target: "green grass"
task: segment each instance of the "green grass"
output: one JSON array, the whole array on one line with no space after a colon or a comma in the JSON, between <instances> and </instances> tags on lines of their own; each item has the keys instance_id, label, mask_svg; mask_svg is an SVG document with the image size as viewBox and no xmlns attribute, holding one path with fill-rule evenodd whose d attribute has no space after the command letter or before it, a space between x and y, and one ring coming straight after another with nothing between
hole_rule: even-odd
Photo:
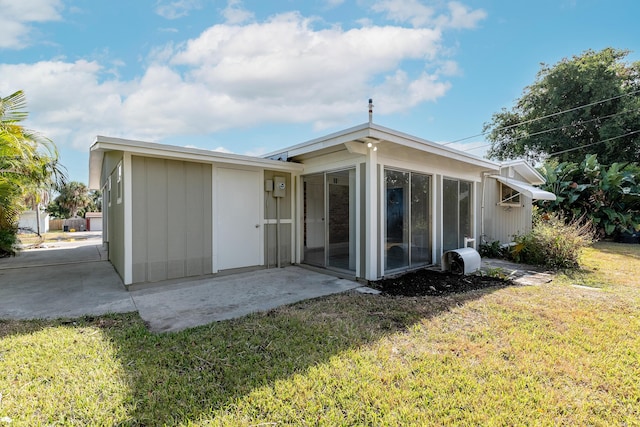
<instances>
[{"instance_id":1,"label":"green grass","mask_svg":"<svg viewBox=\"0 0 640 427\"><path fill-rule=\"evenodd\" d=\"M539 286L498 288L446 297L384 297L351 293L308 301L266 313L169 334L149 334L140 318L134 314L51 321L0 321L0 426L45 425L376 425L640 425L640 262L640 246L599 243L583 252L581 271L561 274L552 283Z\"/></svg>"}]
</instances>

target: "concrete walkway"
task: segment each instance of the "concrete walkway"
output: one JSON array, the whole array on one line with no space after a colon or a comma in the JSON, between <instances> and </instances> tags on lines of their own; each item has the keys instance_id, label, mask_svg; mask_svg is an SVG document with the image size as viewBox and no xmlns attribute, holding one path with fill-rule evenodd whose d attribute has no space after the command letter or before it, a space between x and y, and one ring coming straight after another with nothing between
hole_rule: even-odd
<instances>
[{"instance_id":1,"label":"concrete walkway","mask_svg":"<svg viewBox=\"0 0 640 427\"><path fill-rule=\"evenodd\" d=\"M139 286L130 291L126 290L103 250L99 233L76 233L74 238L45 244L43 248L23 250L17 257L0 259L0 319L70 318L137 311L153 332L175 331L271 309L303 300L342 292L353 289L364 290L359 283L299 267L263 270L221 276ZM536 284L550 281L553 276L534 267L510 263L502 260L483 260L484 270L499 268L518 284Z\"/></svg>"},{"instance_id":2,"label":"concrete walkway","mask_svg":"<svg viewBox=\"0 0 640 427\"><path fill-rule=\"evenodd\" d=\"M486 272L498 269L509 279L515 283L521 285L538 285L552 281L554 276L553 273L541 267L534 266L523 264L519 264L501 259L483 258L482 261L482 270Z\"/></svg>"},{"instance_id":3,"label":"concrete walkway","mask_svg":"<svg viewBox=\"0 0 640 427\"><path fill-rule=\"evenodd\" d=\"M151 330L157 332L174 331L267 310L283 305L358 288L360 284L298 267L254 271L225 276L185 280L179 283L150 285L131 291L126 290L120 278L106 258L99 237L49 243L45 248L24 250L17 257L0 259L0 319L22 319L74 317L138 311Z\"/></svg>"}]
</instances>

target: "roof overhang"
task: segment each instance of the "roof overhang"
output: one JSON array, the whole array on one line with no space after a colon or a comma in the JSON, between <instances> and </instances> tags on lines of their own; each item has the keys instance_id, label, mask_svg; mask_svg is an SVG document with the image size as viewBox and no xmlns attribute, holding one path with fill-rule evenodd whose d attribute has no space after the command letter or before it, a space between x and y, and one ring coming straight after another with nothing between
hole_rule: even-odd
<instances>
[{"instance_id":1,"label":"roof overhang","mask_svg":"<svg viewBox=\"0 0 640 427\"><path fill-rule=\"evenodd\" d=\"M545 183L546 181L542 175L530 164L526 160L519 159L501 163L501 169L510 168L514 170L531 184L534 185L540 185Z\"/></svg>"},{"instance_id":2,"label":"roof overhang","mask_svg":"<svg viewBox=\"0 0 640 427\"><path fill-rule=\"evenodd\" d=\"M514 179L496 175L491 175L490 177L495 179L505 185L529 197L534 200L556 200L556 194L546 191L527 183Z\"/></svg>"},{"instance_id":3,"label":"roof overhang","mask_svg":"<svg viewBox=\"0 0 640 427\"><path fill-rule=\"evenodd\" d=\"M133 155L203 163L222 164L250 167L254 167L287 172L300 172L304 169L303 165L299 164L249 156L185 147L102 136L98 136L90 149L89 170L89 189L100 189L100 182L104 153L110 151L122 151Z\"/></svg>"},{"instance_id":4,"label":"roof overhang","mask_svg":"<svg viewBox=\"0 0 640 427\"><path fill-rule=\"evenodd\" d=\"M379 144L391 143L421 151L427 153L452 159L488 170L497 171L501 168L498 163L485 159L433 142L371 123L367 123L334 133L299 144L264 156L268 158L291 159L295 161L301 161L306 159L344 150L361 154L367 151L357 149L358 143L364 148L368 143Z\"/></svg>"}]
</instances>

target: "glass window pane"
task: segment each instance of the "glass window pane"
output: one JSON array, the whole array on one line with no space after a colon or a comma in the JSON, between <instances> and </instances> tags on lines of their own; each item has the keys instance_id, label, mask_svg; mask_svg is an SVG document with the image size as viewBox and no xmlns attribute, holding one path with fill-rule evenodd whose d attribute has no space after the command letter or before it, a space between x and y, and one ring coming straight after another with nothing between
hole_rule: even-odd
<instances>
[{"instance_id":1,"label":"glass window pane","mask_svg":"<svg viewBox=\"0 0 640 427\"><path fill-rule=\"evenodd\" d=\"M354 214L351 201L355 198L355 170L327 173L328 203L328 266L346 270L355 270L355 241Z\"/></svg>"},{"instance_id":2,"label":"glass window pane","mask_svg":"<svg viewBox=\"0 0 640 427\"><path fill-rule=\"evenodd\" d=\"M460 181L459 194L459 226L458 247L464 247L464 237L471 237L472 225L471 195L472 189L472 183L465 181Z\"/></svg>"},{"instance_id":3,"label":"glass window pane","mask_svg":"<svg viewBox=\"0 0 640 427\"><path fill-rule=\"evenodd\" d=\"M458 216L459 214L459 203L458 180L443 179L443 251L459 248L458 230L459 224Z\"/></svg>"},{"instance_id":4,"label":"glass window pane","mask_svg":"<svg viewBox=\"0 0 640 427\"><path fill-rule=\"evenodd\" d=\"M409 199L409 174L404 172L385 170L386 224L385 267L385 271L406 267L409 265L408 245L409 213L408 207Z\"/></svg>"},{"instance_id":5,"label":"glass window pane","mask_svg":"<svg viewBox=\"0 0 640 427\"><path fill-rule=\"evenodd\" d=\"M322 174L303 176L304 206L304 262L315 265L324 266L325 262L325 251L324 253L325 239L324 208L324 175Z\"/></svg>"},{"instance_id":6,"label":"glass window pane","mask_svg":"<svg viewBox=\"0 0 640 427\"><path fill-rule=\"evenodd\" d=\"M414 173L411 176L411 261L410 263L411 267L422 265L431 264L431 231L430 186L430 176Z\"/></svg>"}]
</instances>

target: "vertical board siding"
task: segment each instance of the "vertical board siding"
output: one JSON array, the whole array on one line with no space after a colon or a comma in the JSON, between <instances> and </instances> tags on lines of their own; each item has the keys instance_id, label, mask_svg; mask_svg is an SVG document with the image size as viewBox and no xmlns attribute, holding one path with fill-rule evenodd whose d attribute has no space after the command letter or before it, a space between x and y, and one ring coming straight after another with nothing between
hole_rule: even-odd
<instances>
[{"instance_id":1,"label":"vertical board siding","mask_svg":"<svg viewBox=\"0 0 640 427\"><path fill-rule=\"evenodd\" d=\"M514 236L526 234L530 231L532 226L531 222L532 204L531 198L521 194L522 207L514 207L500 206L500 184L497 180L487 177L484 190L485 192L484 235L482 239L484 243L490 243L494 241L498 241L502 243L508 243L513 241ZM517 174L512 178L523 181L527 181L521 176ZM506 170L501 174L506 175Z\"/></svg>"},{"instance_id":2,"label":"vertical board siding","mask_svg":"<svg viewBox=\"0 0 640 427\"><path fill-rule=\"evenodd\" d=\"M212 273L211 256L212 252L211 231L212 214L211 207L211 165L179 161L132 156L133 191L133 283L152 282L170 279L208 274Z\"/></svg>"}]
</instances>

